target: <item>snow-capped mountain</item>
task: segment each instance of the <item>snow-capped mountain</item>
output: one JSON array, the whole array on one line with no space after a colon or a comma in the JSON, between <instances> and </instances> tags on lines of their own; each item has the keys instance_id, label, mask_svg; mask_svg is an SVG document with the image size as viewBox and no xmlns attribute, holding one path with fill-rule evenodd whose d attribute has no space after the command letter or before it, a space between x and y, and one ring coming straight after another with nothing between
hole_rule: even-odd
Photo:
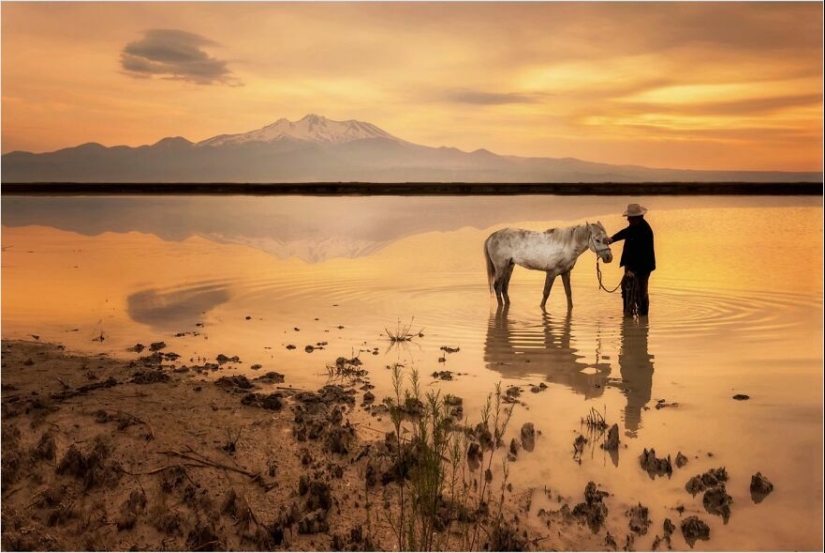
<instances>
[{"instance_id":1,"label":"snow-capped mountain","mask_svg":"<svg viewBox=\"0 0 825 553\"><path fill-rule=\"evenodd\" d=\"M334 121L318 115L309 115L294 123L283 118L260 129L245 133L221 135L194 144L182 137L165 138L152 145L136 147L119 146L107 147L93 142L48 153L11 152L2 156L2 183L321 183L393 183L416 182L466 183L595 183L672 182L822 182L822 173L747 171L698 171L596 163L570 158L532 158L498 155L483 149L468 153L455 148L422 146L399 139L370 123L358 121Z\"/></svg>"},{"instance_id":2,"label":"snow-capped mountain","mask_svg":"<svg viewBox=\"0 0 825 553\"><path fill-rule=\"evenodd\" d=\"M286 138L324 144L340 144L358 140L378 138L404 142L372 124L353 120L343 121L334 121L315 114L309 114L298 121L293 122L283 118L260 129L241 134L221 135L199 142L196 146L210 146L214 147L231 144L240 144L252 142L271 142Z\"/></svg>"}]
</instances>

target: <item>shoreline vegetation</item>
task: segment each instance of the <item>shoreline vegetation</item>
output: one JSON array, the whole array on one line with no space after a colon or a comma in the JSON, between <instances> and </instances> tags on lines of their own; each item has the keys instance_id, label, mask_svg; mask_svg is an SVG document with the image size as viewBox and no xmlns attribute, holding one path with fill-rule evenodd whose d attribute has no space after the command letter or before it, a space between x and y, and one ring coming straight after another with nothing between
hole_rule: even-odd
<instances>
[{"instance_id":1,"label":"shoreline vegetation","mask_svg":"<svg viewBox=\"0 0 825 553\"><path fill-rule=\"evenodd\" d=\"M753 182L661 182L617 183L611 182L589 183L495 183L427 182L374 183L356 182L258 183L99 183L46 182L42 183L3 183L0 189L3 195L171 195L191 194L212 195L304 195L327 196L387 195L402 196L503 195L590 195L624 196L683 195L796 196L823 196L823 182L799 182L777 183Z\"/></svg>"}]
</instances>

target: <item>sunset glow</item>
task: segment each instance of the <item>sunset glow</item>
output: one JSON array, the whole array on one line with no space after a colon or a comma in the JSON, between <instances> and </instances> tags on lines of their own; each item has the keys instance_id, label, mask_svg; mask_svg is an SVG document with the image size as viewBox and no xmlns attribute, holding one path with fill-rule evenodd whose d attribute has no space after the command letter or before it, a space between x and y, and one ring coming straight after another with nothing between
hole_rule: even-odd
<instances>
[{"instance_id":1,"label":"sunset glow","mask_svg":"<svg viewBox=\"0 0 825 553\"><path fill-rule=\"evenodd\" d=\"M448 146L468 151L484 148L502 155L575 158L608 163L691 169L821 171L823 161L822 4L817 2L653 3L389 3L36 3L2 3L2 151L48 152L85 143L138 146L176 135L196 142L218 135L251 131L285 118L295 121L312 112L337 120L365 120L406 141L433 147Z\"/></svg>"}]
</instances>

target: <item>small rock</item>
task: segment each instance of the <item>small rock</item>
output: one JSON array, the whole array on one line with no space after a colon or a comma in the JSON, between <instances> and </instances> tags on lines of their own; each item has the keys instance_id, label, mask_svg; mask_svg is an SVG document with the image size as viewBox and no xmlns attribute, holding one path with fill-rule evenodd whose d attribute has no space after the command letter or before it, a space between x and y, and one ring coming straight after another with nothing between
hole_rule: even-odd
<instances>
[{"instance_id":1,"label":"small rock","mask_svg":"<svg viewBox=\"0 0 825 553\"><path fill-rule=\"evenodd\" d=\"M253 385L244 375L237 375L233 376L223 376L215 381L215 385L224 388L232 388L249 389L253 387Z\"/></svg>"},{"instance_id":2,"label":"small rock","mask_svg":"<svg viewBox=\"0 0 825 553\"><path fill-rule=\"evenodd\" d=\"M520 433L522 446L526 451L531 452L535 449L535 429L533 423L528 422L523 425Z\"/></svg>"},{"instance_id":3,"label":"small rock","mask_svg":"<svg viewBox=\"0 0 825 553\"><path fill-rule=\"evenodd\" d=\"M665 518L664 522L663 523L663 529L665 537L669 537L675 530L675 526L672 521L668 518Z\"/></svg>"},{"instance_id":4,"label":"small rock","mask_svg":"<svg viewBox=\"0 0 825 553\"><path fill-rule=\"evenodd\" d=\"M722 517L726 525L731 515L730 504L732 501L732 497L726 493L726 489L724 483L718 486L707 490L703 497L703 504L707 512Z\"/></svg>"},{"instance_id":5,"label":"small rock","mask_svg":"<svg viewBox=\"0 0 825 553\"><path fill-rule=\"evenodd\" d=\"M681 453L681 452L682 451L678 452L676 457L675 462L678 468L682 468L684 466L688 463L688 458Z\"/></svg>"},{"instance_id":6,"label":"small rock","mask_svg":"<svg viewBox=\"0 0 825 553\"><path fill-rule=\"evenodd\" d=\"M707 488L702 481L701 476L694 476L689 479L685 486L686 491L694 496L698 493L703 491Z\"/></svg>"},{"instance_id":7,"label":"small rock","mask_svg":"<svg viewBox=\"0 0 825 553\"><path fill-rule=\"evenodd\" d=\"M446 381L453 381L453 373L450 371L441 371L439 372L437 371L432 374L432 378L435 378ZM444 362L443 360L439 362Z\"/></svg>"},{"instance_id":8,"label":"small rock","mask_svg":"<svg viewBox=\"0 0 825 553\"><path fill-rule=\"evenodd\" d=\"M721 467L712 469L701 475L702 480L708 488L716 485L721 482L726 482L728 479L728 475L726 471L725 467Z\"/></svg>"},{"instance_id":9,"label":"small rock","mask_svg":"<svg viewBox=\"0 0 825 553\"><path fill-rule=\"evenodd\" d=\"M665 408L672 407L677 407L680 405L676 402L667 403L665 399L660 399L654 407L658 410Z\"/></svg>"},{"instance_id":10,"label":"small rock","mask_svg":"<svg viewBox=\"0 0 825 553\"><path fill-rule=\"evenodd\" d=\"M604 523L608 513L607 507L603 502L603 498L609 495L608 493L597 489L595 482L589 481L585 489L585 502L577 504L572 511L572 515L577 518L583 519L594 533L598 532L601 527Z\"/></svg>"},{"instance_id":11,"label":"small rock","mask_svg":"<svg viewBox=\"0 0 825 553\"><path fill-rule=\"evenodd\" d=\"M773 491L774 487L772 483L768 479L759 472L752 476L750 487L751 496L754 503L760 503L769 494Z\"/></svg>"},{"instance_id":12,"label":"small rock","mask_svg":"<svg viewBox=\"0 0 825 553\"><path fill-rule=\"evenodd\" d=\"M509 449L510 453L513 457L517 457L519 449L520 449L519 443L517 442L515 438L514 437L511 441Z\"/></svg>"},{"instance_id":13,"label":"small rock","mask_svg":"<svg viewBox=\"0 0 825 553\"><path fill-rule=\"evenodd\" d=\"M162 341L158 342L151 343L149 349L154 352L158 351L165 348L166 346L165 342Z\"/></svg>"},{"instance_id":14,"label":"small rock","mask_svg":"<svg viewBox=\"0 0 825 553\"><path fill-rule=\"evenodd\" d=\"M274 371L271 371L260 377L253 379L257 382L262 382L268 384L274 384L283 383L285 380L285 375L281 374Z\"/></svg>"},{"instance_id":15,"label":"small rock","mask_svg":"<svg viewBox=\"0 0 825 553\"><path fill-rule=\"evenodd\" d=\"M741 401L745 400L749 400L750 398L751 397L745 394L737 394L733 396L734 401L735 400Z\"/></svg>"},{"instance_id":16,"label":"small rock","mask_svg":"<svg viewBox=\"0 0 825 553\"><path fill-rule=\"evenodd\" d=\"M645 448L642 455L640 457L640 463L643 469L647 471L650 477L653 478L657 475L661 476L667 474L669 477L672 473L672 466L670 456L666 458L656 458L655 449L648 450Z\"/></svg>"},{"instance_id":17,"label":"small rock","mask_svg":"<svg viewBox=\"0 0 825 553\"><path fill-rule=\"evenodd\" d=\"M631 531L637 534L642 535L646 534L649 526L652 522L648 517L648 508L640 504L631 508L626 514L629 518L629 527Z\"/></svg>"},{"instance_id":18,"label":"small rock","mask_svg":"<svg viewBox=\"0 0 825 553\"><path fill-rule=\"evenodd\" d=\"M696 516L691 516L682 521L681 526L682 533L686 541L690 546L692 548L697 540L702 540L707 541L710 537L710 529L707 524Z\"/></svg>"}]
</instances>

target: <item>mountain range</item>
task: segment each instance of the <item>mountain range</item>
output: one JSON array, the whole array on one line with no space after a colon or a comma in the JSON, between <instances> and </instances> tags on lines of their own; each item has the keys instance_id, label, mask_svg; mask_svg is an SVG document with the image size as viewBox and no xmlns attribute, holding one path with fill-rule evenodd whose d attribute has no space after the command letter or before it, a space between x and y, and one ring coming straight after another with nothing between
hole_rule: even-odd
<instances>
[{"instance_id":1,"label":"mountain range","mask_svg":"<svg viewBox=\"0 0 825 553\"><path fill-rule=\"evenodd\" d=\"M467 152L455 148L422 146L400 139L367 122L331 120L313 113L295 122L281 119L260 129L245 133L220 135L195 143L181 137L165 138L152 145L106 147L95 142L47 153L13 152L2 155L2 183L76 182L83 183L264 183L352 182L380 183L403 182L525 183L664 182L822 182L822 172L716 171L651 168L633 165L615 165L565 158L502 156L483 149Z\"/></svg>"}]
</instances>

